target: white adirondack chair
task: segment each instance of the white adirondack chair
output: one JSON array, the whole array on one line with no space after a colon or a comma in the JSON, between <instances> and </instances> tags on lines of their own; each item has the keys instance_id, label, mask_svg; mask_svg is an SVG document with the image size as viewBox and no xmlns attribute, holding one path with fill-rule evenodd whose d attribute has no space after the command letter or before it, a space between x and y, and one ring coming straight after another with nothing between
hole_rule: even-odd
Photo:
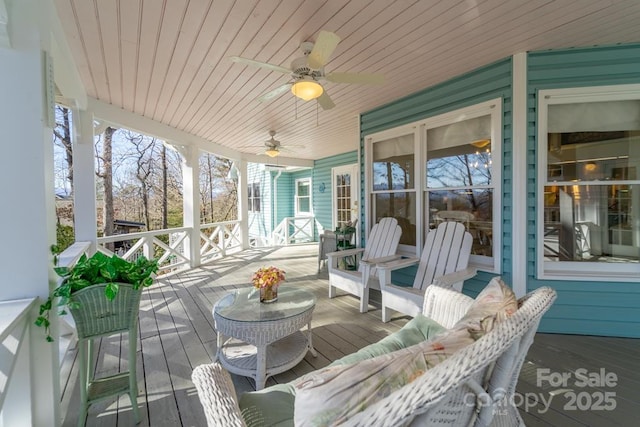
<instances>
[{"instance_id":1,"label":"white adirondack chair","mask_svg":"<svg viewBox=\"0 0 640 427\"><path fill-rule=\"evenodd\" d=\"M368 312L369 290L371 286L379 288L376 272L376 264L394 260L400 258L396 253L402 231L395 218L382 218L379 223L373 226L365 248L358 248L328 253L329 289L329 298L335 297L337 287L360 298L360 313ZM358 271L343 270L338 268L339 258L360 257Z\"/></svg>"},{"instance_id":2,"label":"white adirondack chair","mask_svg":"<svg viewBox=\"0 0 640 427\"><path fill-rule=\"evenodd\" d=\"M435 229L428 233L421 259L415 258L401 259L377 265L382 295L382 322L389 322L392 309L411 316L415 316L422 311L425 289L433 284L461 291L464 281L476 275L476 269L468 267L473 238L462 223L456 222L443 222ZM391 281L391 272L395 270L413 265L420 262L412 288L393 285Z\"/></svg>"}]
</instances>

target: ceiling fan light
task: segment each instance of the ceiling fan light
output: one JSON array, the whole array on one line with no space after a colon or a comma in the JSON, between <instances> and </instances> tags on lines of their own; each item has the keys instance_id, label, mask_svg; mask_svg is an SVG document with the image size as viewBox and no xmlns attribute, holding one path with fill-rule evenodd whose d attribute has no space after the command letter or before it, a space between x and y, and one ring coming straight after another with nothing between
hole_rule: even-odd
<instances>
[{"instance_id":1,"label":"ceiling fan light","mask_svg":"<svg viewBox=\"0 0 640 427\"><path fill-rule=\"evenodd\" d=\"M317 98L322 95L324 91L322 86L318 83L310 79L303 79L293 84L291 88L292 93L296 96L304 100L304 101L308 101Z\"/></svg>"},{"instance_id":2,"label":"ceiling fan light","mask_svg":"<svg viewBox=\"0 0 640 427\"><path fill-rule=\"evenodd\" d=\"M267 155L273 158L279 155L280 153L278 152L280 151L275 148L270 148L265 151L266 156Z\"/></svg>"},{"instance_id":3,"label":"ceiling fan light","mask_svg":"<svg viewBox=\"0 0 640 427\"><path fill-rule=\"evenodd\" d=\"M488 139L480 139L472 142L469 144L477 148L483 148L490 144L492 140Z\"/></svg>"}]
</instances>

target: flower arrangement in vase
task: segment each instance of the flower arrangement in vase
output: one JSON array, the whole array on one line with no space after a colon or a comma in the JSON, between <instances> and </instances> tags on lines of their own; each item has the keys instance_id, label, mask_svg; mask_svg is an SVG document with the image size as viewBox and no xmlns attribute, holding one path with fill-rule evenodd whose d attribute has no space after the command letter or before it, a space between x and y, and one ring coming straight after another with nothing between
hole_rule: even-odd
<instances>
[{"instance_id":1,"label":"flower arrangement in vase","mask_svg":"<svg viewBox=\"0 0 640 427\"><path fill-rule=\"evenodd\" d=\"M260 290L260 302L268 303L277 301L277 289L281 282L285 280L285 271L272 266L268 267L263 267L256 271L253 276L252 279L253 286Z\"/></svg>"}]
</instances>

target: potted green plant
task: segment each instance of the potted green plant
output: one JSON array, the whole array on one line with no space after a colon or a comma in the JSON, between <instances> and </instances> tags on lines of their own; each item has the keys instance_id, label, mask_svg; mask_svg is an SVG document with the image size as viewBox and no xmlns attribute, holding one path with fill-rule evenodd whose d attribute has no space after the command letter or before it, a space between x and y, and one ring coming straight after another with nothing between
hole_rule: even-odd
<instances>
[{"instance_id":1,"label":"potted green plant","mask_svg":"<svg viewBox=\"0 0 640 427\"><path fill-rule=\"evenodd\" d=\"M113 301L117 296L122 283L136 291L144 287L150 286L153 282L153 276L158 270L157 260L149 260L143 256L132 262L127 261L115 255L110 257L100 252L96 253L90 257L83 255L73 267L54 267L55 272L62 278L61 282L50 294L46 302L40 306L39 315L35 324L45 328L47 335L47 341L54 341L49 334L50 320L50 313L55 303L61 315L66 314L68 308L76 318L74 311L83 309L74 294L91 287L103 287L106 300ZM54 254L54 264L57 264L57 248L51 247Z\"/></svg>"}]
</instances>

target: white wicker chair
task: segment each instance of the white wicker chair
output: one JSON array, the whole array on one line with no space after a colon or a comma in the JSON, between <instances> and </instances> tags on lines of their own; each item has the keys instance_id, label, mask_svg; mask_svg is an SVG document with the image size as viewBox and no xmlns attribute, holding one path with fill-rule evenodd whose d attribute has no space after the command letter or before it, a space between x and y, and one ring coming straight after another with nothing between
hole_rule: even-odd
<instances>
[{"instance_id":1,"label":"white wicker chair","mask_svg":"<svg viewBox=\"0 0 640 427\"><path fill-rule=\"evenodd\" d=\"M421 258L412 258L400 259L384 263L377 266L382 297L382 320L387 323L390 319L392 309L411 316L417 315L422 309L425 290L433 283L461 292L464 280L474 277L477 269L468 267L473 238L462 223L456 222L444 222L428 233ZM418 268L412 287L405 287L397 286L391 283L391 275L392 271L414 265L419 262Z\"/></svg>"},{"instance_id":2,"label":"white wicker chair","mask_svg":"<svg viewBox=\"0 0 640 427\"><path fill-rule=\"evenodd\" d=\"M542 287L523 297L522 305L513 316L498 324L492 331L430 370L419 378L348 420L344 425L352 426L445 425L470 425L477 426L500 425L524 425L517 408L512 405L517 378L542 316L556 299L556 292L550 288ZM245 426L236 398L236 394L229 374L217 363L198 366L193 372L192 379L195 384L210 427L219 426ZM445 326L450 327L464 314L471 303L471 299L454 291L432 286L425 295L425 315L431 314Z\"/></svg>"},{"instance_id":3,"label":"white wicker chair","mask_svg":"<svg viewBox=\"0 0 640 427\"><path fill-rule=\"evenodd\" d=\"M365 248L358 248L328 253L329 289L329 298L336 297L336 288L360 297L360 313L368 312L369 288L373 286L379 288L376 270L376 264L400 258L396 253L402 231L395 218L382 218L379 223L374 225L369 235ZM338 268L338 259L361 256L357 271L343 270Z\"/></svg>"}]
</instances>

